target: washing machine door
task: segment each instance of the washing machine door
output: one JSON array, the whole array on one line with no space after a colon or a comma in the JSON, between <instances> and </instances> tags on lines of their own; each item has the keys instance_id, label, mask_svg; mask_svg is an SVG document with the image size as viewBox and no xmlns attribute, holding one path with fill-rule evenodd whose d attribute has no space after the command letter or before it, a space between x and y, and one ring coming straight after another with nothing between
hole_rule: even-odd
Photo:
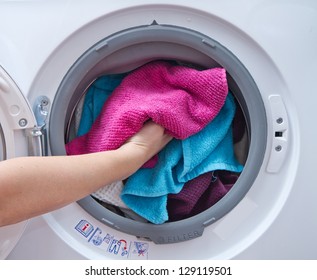
<instances>
[{"instance_id":1,"label":"washing machine door","mask_svg":"<svg viewBox=\"0 0 317 280\"><path fill-rule=\"evenodd\" d=\"M0 160L6 160L14 157L34 155L41 155L41 141L40 139L41 129L37 126L33 112L26 99L13 80L5 70L0 65ZM13 225L1 227L0 230L0 259L5 259L7 256L17 243L23 232L27 222L22 222Z\"/></svg>"}]
</instances>

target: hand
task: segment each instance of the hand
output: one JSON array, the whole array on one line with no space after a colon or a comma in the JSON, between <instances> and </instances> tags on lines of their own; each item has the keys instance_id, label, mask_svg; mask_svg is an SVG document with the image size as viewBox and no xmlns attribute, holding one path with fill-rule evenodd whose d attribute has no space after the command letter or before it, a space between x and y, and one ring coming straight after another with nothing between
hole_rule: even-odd
<instances>
[{"instance_id":1,"label":"hand","mask_svg":"<svg viewBox=\"0 0 317 280\"><path fill-rule=\"evenodd\" d=\"M172 140L172 136L166 133L165 134L165 129L161 126L157 124L152 121L147 121L144 125L142 129L128 140L121 148L124 149L130 149L136 152L140 151L145 156L144 160L146 161L159 152L168 142Z\"/></svg>"}]
</instances>

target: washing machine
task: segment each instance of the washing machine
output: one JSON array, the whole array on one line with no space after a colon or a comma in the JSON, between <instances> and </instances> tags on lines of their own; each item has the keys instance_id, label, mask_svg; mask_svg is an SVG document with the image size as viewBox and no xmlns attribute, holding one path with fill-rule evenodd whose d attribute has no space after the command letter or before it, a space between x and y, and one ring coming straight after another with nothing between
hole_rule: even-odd
<instances>
[{"instance_id":1,"label":"washing machine","mask_svg":"<svg viewBox=\"0 0 317 280\"><path fill-rule=\"evenodd\" d=\"M0 258L5 259L210 259L317 259L317 245L315 238L317 234L317 188L313 180L317 170L315 162L315 143L317 135L314 123L317 118L316 109L317 100L313 87L316 76L317 54L317 2L310 0L276 1L264 0L242 1L215 1L145 0L107 2L103 1L53 1L0 1L0 161L21 156L65 155L65 146L74 114L88 87L101 75L123 73L155 60L172 60L195 65L205 69L220 66L226 69L229 88L243 113L247 146L243 171L230 191L212 207L190 218L158 225L126 218L106 208L90 196L60 209L20 223L0 228Z\"/></svg>"}]
</instances>

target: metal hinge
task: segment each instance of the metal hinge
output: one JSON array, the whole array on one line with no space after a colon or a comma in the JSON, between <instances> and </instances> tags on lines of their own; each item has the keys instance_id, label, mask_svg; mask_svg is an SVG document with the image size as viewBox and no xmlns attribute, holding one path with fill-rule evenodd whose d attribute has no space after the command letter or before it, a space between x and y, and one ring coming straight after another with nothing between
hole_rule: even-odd
<instances>
[{"instance_id":1,"label":"metal hinge","mask_svg":"<svg viewBox=\"0 0 317 280\"><path fill-rule=\"evenodd\" d=\"M49 117L50 102L49 98L45 96L39 96L36 100L33 108L34 114L37 124L30 132L30 135L32 139L29 147L29 149L31 145L34 152L40 150L41 150L40 155L44 155L44 156L48 155L48 142L47 140L48 136L47 129L48 115Z\"/></svg>"}]
</instances>

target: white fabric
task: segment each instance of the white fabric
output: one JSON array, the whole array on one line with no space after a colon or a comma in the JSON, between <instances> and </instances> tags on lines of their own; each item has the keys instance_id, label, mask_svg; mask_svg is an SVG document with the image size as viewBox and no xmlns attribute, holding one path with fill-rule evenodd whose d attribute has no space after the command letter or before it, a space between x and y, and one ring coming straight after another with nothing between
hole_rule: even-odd
<instances>
[{"instance_id":1,"label":"white fabric","mask_svg":"<svg viewBox=\"0 0 317 280\"><path fill-rule=\"evenodd\" d=\"M95 192L91 194L92 196L101 201L122 208L128 208L124 202L122 201L120 196L124 185L122 181L118 181L106 186L105 186L101 188Z\"/></svg>"}]
</instances>

